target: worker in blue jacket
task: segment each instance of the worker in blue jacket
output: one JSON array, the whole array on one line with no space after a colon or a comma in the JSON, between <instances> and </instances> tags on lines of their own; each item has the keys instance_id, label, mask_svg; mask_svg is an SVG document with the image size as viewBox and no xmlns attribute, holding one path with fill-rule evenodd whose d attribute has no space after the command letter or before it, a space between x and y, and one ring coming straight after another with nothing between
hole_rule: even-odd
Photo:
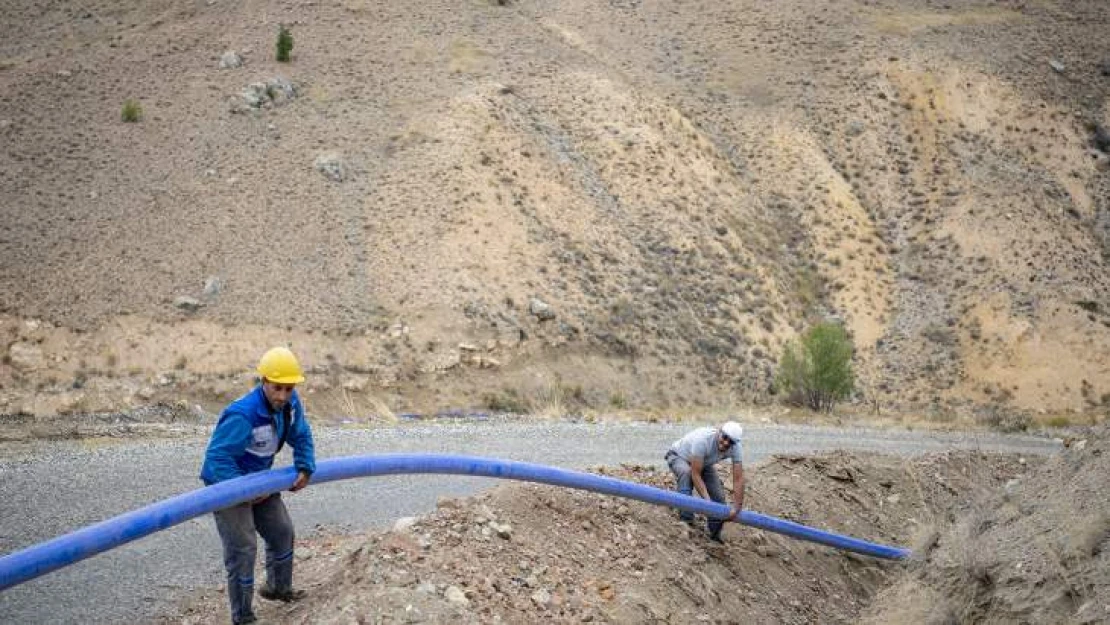
<instances>
[{"instance_id":1,"label":"worker in blue jacket","mask_svg":"<svg viewBox=\"0 0 1110 625\"><path fill-rule=\"evenodd\" d=\"M261 379L257 387L225 408L210 438L200 476L205 484L209 485L271 468L276 455L287 442L293 449L297 476L290 490L294 492L306 487L315 468L313 437L295 386L304 381L302 370L294 354L288 348L276 347L263 354L257 369ZM303 591L293 589L294 526L279 492L215 512L215 521L223 546L228 595L233 624L256 622L252 607L254 588L253 578L257 549L256 532L264 538L266 582L259 594L265 599L289 602L302 598Z\"/></svg>"}]
</instances>

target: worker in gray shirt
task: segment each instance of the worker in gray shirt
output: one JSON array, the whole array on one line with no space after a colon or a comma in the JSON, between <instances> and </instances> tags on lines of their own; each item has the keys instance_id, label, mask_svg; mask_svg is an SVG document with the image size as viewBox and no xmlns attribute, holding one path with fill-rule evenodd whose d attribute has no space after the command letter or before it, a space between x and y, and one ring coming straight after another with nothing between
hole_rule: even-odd
<instances>
[{"instance_id":1,"label":"worker in gray shirt","mask_svg":"<svg viewBox=\"0 0 1110 625\"><path fill-rule=\"evenodd\" d=\"M665 459L676 478L676 491L690 496L695 489L701 497L720 503L727 503L723 487L715 469L716 463L728 457L731 461L732 469L734 507L727 520L734 520L743 508L744 492L744 475L742 461L742 426L730 420L718 428L702 427L691 431L673 444L665 455ZM721 535L724 520L710 519L706 522L710 539L723 543ZM693 526L693 513L680 510L680 519Z\"/></svg>"}]
</instances>

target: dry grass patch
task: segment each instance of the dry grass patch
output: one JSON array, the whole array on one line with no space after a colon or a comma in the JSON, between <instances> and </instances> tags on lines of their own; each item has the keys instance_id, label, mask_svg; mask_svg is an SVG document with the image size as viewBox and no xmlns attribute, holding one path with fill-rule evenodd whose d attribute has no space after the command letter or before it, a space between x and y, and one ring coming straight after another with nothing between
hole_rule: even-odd
<instances>
[{"instance_id":1,"label":"dry grass patch","mask_svg":"<svg viewBox=\"0 0 1110 625\"><path fill-rule=\"evenodd\" d=\"M476 74L484 72L489 66L491 62L490 54L474 43L466 40L456 39L449 46L448 55L449 59L448 63L449 71L457 73Z\"/></svg>"},{"instance_id":2,"label":"dry grass patch","mask_svg":"<svg viewBox=\"0 0 1110 625\"><path fill-rule=\"evenodd\" d=\"M946 13L924 12L915 12L883 13L873 17L873 24L879 32L888 34L909 35L921 30L966 26L987 25L1023 21L1028 19L1019 12L998 8L986 8L977 10L955 11Z\"/></svg>"}]
</instances>

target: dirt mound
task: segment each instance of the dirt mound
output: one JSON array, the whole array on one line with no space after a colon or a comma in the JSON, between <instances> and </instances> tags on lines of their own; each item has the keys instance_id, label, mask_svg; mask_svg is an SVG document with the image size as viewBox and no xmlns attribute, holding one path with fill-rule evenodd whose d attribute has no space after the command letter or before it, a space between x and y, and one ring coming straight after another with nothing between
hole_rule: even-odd
<instances>
[{"instance_id":1,"label":"dirt mound","mask_svg":"<svg viewBox=\"0 0 1110 625\"><path fill-rule=\"evenodd\" d=\"M1050 461L958 451L906 460L886 456L840 453L816 457L778 456L752 469L748 502L753 510L877 542L910 546L916 555L908 562L889 562L859 556L743 526L726 526L726 545L719 546L680 522L670 509L584 492L527 484L506 485L473 498L441 501L437 511L425 517L400 521L390 532L316 538L300 549L297 579L311 594L305 602L291 606L261 602L260 613L268 623L435 622L757 622L764 623L969 621L1090 622L1106 618L1108 570L1103 544L1107 535L1107 498L1100 484L1107 472L1104 436L1077 443ZM209 591L172 617L171 622L214 623L226 618L222 592ZM597 472L666 488L670 486L670 473L648 467L626 466Z\"/></svg>"},{"instance_id":2,"label":"dirt mound","mask_svg":"<svg viewBox=\"0 0 1110 625\"><path fill-rule=\"evenodd\" d=\"M945 522L919 545L912 568L897 584L883 592L867 620L873 623L908 622L928 623L965 622L1104 623L1110 620L1110 550L1106 541L1110 535L1110 497L1106 490L1106 476L1110 474L1110 444L1105 427L1090 437L1071 440L1068 449L1039 468L1008 480L1001 489L979 487L972 497L946 512Z\"/></svg>"}]
</instances>

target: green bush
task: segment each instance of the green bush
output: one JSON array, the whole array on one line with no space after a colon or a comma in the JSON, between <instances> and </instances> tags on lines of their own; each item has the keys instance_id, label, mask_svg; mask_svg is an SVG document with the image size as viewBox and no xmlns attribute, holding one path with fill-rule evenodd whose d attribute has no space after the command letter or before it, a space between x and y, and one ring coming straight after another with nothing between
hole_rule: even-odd
<instances>
[{"instance_id":1,"label":"green bush","mask_svg":"<svg viewBox=\"0 0 1110 625\"><path fill-rule=\"evenodd\" d=\"M851 362L853 347L844 329L840 324L824 322L810 328L799 339L791 341L785 346L776 378L776 389L784 394L788 401L804 405L819 411L830 412L836 402L848 396L853 391L854 377Z\"/></svg>"},{"instance_id":2,"label":"green bush","mask_svg":"<svg viewBox=\"0 0 1110 625\"><path fill-rule=\"evenodd\" d=\"M121 111L121 117L122 121L130 123L138 122L142 116L142 107L136 100L129 99L124 102Z\"/></svg>"},{"instance_id":3,"label":"green bush","mask_svg":"<svg viewBox=\"0 0 1110 625\"><path fill-rule=\"evenodd\" d=\"M280 25L276 45L276 60L280 62L289 62L292 48L294 44L293 37L290 30L284 25Z\"/></svg>"},{"instance_id":4,"label":"green bush","mask_svg":"<svg viewBox=\"0 0 1110 625\"><path fill-rule=\"evenodd\" d=\"M1056 415L1046 419L1045 425L1056 428L1063 428L1071 425L1071 421L1066 415Z\"/></svg>"}]
</instances>

